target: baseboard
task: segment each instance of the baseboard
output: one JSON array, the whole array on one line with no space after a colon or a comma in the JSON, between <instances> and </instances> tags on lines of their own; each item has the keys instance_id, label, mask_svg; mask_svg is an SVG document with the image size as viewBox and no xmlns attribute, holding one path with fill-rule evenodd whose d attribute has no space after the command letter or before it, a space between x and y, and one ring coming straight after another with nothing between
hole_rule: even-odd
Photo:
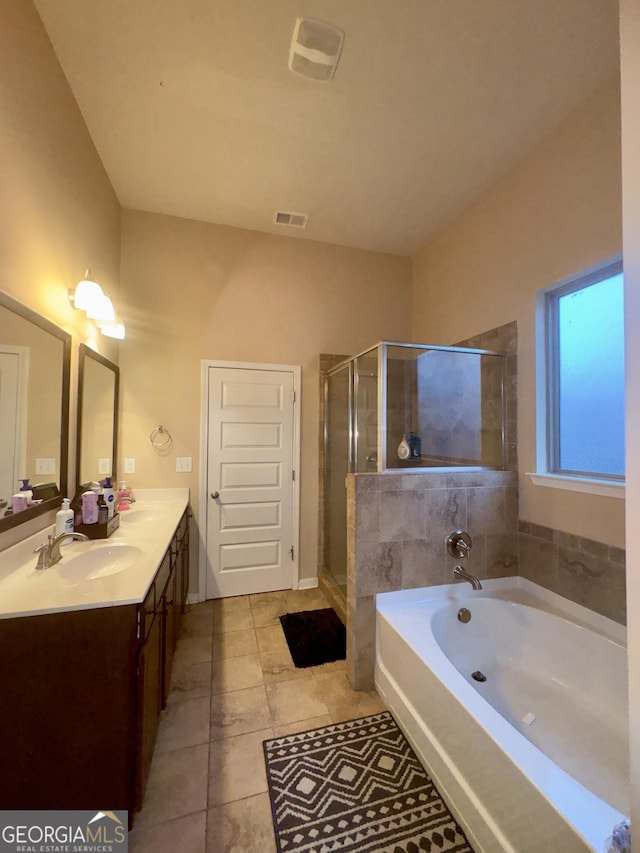
<instances>
[{"instance_id":1,"label":"baseboard","mask_svg":"<svg viewBox=\"0 0 640 853\"><path fill-rule=\"evenodd\" d=\"M313 578L307 578L299 579L297 588L300 590L311 589L318 587L318 581L317 577Z\"/></svg>"}]
</instances>

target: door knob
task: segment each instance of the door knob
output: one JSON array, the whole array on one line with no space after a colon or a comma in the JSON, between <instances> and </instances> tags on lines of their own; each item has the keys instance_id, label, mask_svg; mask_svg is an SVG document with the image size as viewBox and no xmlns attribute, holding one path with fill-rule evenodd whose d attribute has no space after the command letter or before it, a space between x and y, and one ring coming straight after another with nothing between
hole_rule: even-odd
<instances>
[{"instance_id":1,"label":"door knob","mask_svg":"<svg viewBox=\"0 0 640 853\"><path fill-rule=\"evenodd\" d=\"M216 499L219 498L219 492L217 491L215 491L211 493L211 497L212 499Z\"/></svg>"}]
</instances>

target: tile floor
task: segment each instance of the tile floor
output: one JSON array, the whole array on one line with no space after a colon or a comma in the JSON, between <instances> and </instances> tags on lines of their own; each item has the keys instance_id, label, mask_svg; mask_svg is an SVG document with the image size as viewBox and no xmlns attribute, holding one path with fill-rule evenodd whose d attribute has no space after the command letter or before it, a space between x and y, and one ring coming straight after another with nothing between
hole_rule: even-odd
<instances>
[{"instance_id":1,"label":"tile floor","mask_svg":"<svg viewBox=\"0 0 640 853\"><path fill-rule=\"evenodd\" d=\"M262 748L263 739L372 714L385 708L375 692L353 692L347 682L344 661L306 669L295 669L278 618L283 613L330 606L317 589L243 596L193 605L184 619L182 635L176 648L170 696L161 723L143 806L128 839L131 853L276 853Z\"/></svg>"}]
</instances>

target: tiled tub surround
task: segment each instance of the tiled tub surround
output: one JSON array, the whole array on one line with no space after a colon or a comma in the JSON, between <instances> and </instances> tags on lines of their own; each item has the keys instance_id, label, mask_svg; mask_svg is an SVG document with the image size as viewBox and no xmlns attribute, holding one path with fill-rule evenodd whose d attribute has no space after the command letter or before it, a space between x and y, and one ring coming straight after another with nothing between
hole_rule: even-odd
<instances>
[{"instance_id":1,"label":"tiled tub surround","mask_svg":"<svg viewBox=\"0 0 640 853\"><path fill-rule=\"evenodd\" d=\"M456 529L468 530L474 542L467 570L483 579L518 574L518 496L516 471L486 471L348 475L347 481L347 670L350 682L355 689L370 689L373 684L375 653L375 595L380 592L450 583L456 561L446 551L445 538Z\"/></svg>"},{"instance_id":2,"label":"tiled tub surround","mask_svg":"<svg viewBox=\"0 0 640 853\"><path fill-rule=\"evenodd\" d=\"M622 624L626 624L625 550L522 520L519 523L519 574L556 593L615 621Z\"/></svg>"}]
</instances>

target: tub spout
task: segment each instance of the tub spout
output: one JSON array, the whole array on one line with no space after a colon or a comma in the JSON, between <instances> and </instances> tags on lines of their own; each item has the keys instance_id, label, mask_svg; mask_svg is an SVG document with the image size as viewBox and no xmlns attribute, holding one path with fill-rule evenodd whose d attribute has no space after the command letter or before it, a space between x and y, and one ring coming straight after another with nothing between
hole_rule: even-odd
<instances>
[{"instance_id":1,"label":"tub spout","mask_svg":"<svg viewBox=\"0 0 640 853\"><path fill-rule=\"evenodd\" d=\"M482 590L482 585L479 579L469 573L458 564L453 570L454 577L469 582L474 590Z\"/></svg>"}]
</instances>

